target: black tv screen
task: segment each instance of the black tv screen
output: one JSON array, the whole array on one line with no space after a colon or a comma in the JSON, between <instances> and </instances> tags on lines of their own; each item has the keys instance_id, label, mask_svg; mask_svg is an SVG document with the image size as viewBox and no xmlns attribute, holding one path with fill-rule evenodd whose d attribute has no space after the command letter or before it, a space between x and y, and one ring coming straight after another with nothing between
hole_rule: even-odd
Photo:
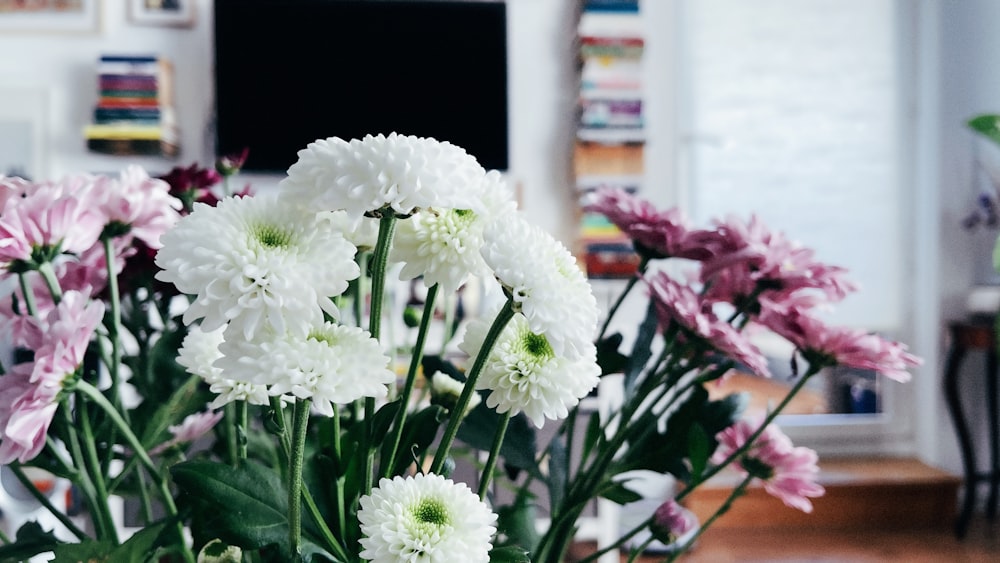
<instances>
[{"instance_id":1,"label":"black tv screen","mask_svg":"<svg viewBox=\"0 0 1000 563\"><path fill-rule=\"evenodd\" d=\"M216 0L214 14L216 141L217 154L225 155L249 148L245 171L283 172L297 160L297 152L316 139L335 136L347 139L394 132L448 141L469 151L486 169L508 169L507 32L504 2L425 0Z\"/></svg>"}]
</instances>

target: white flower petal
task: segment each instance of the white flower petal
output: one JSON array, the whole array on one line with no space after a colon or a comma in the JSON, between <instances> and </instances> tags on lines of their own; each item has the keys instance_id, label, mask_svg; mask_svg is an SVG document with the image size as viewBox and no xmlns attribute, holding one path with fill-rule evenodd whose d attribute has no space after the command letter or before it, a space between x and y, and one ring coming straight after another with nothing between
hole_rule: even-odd
<instances>
[{"instance_id":1,"label":"white flower petal","mask_svg":"<svg viewBox=\"0 0 1000 563\"><path fill-rule=\"evenodd\" d=\"M159 280L174 283L181 292L196 296L183 317L186 324L203 317L203 327L209 331L227 324L250 340L260 330L293 331L304 335L313 324L323 318L323 312L337 312L329 298L343 293L360 272L354 260L356 249L322 213L304 211L286 202L269 198L241 197L222 200L216 207L196 203L194 212L184 218L161 238L163 246L156 255L156 264L163 270L156 275Z\"/></svg>"},{"instance_id":2,"label":"white flower petal","mask_svg":"<svg viewBox=\"0 0 1000 563\"><path fill-rule=\"evenodd\" d=\"M596 331L599 312L592 288L570 252L558 241L539 227L530 224L517 215L498 218L485 228L482 255L492 269L496 278L507 288L534 333L543 334L557 355L573 359L582 359L592 346Z\"/></svg>"},{"instance_id":3,"label":"white flower petal","mask_svg":"<svg viewBox=\"0 0 1000 563\"><path fill-rule=\"evenodd\" d=\"M344 210L353 218L388 207L405 216L417 210L432 207L442 208L471 209L475 198L473 189L480 183L485 172L475 159L460 147L433 139L391 133L388 137L381 134L348 141L335 137L314 141L298 153L298 161L289 168L287 177L278 184L284 196L308 208L333 211Z\"/></svg>"},{"instance_id":4,"label":"white flower petal","mask_svg":"<svg viewBox=\"0 0 1000 563\"><path fill-rule=\"evenodd\" d=\"M402 561L436 563L488 563L497 517L464 483L457 483L436 474L418 474L414 476L381 479L378 486L360 500L360 508L357 515L363 533L361 558L376 563L396 563Z\"/></svg>"},{"instance_id":5,"label":"white flower petal","mask_svg":"<svg viewBox=\"0 0 1000 563\"><path fill-rule=\"evenodd\" d=\"M490 391L485 404L501 413L511 411L513 415L523 411L537 427L542 427L546 418L556 420L568 416L568 409L574 406L599 383L600 369L596 362L596 349L592 346L580 359L569 359L554 352L545 336L533 333L526 318L516 313L502 333L485 363L476 385L477 389ZM476 357L482 348L491 322L488 317L470 321L460 348L471 357Z\"/></svg>"}]
</instances>

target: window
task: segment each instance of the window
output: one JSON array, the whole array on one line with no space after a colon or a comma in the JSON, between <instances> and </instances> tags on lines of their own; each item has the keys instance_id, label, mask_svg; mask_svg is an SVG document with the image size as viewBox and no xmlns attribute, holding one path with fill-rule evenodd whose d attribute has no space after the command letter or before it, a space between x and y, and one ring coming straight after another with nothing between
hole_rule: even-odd
<instances>
[{"instance_id":1,"label":"window","mask_svg":"<svg viewBox=\"0 0 1000 563\"><path fill-rule=\"evenodd\" d=\"M697 225L733 212L746 219L752 211L770 226L814 249L819 260L848 268L863 290L848 297L829 318L831 323L863 327L906 340L906 289L909 246L903 236L909 205L903 187L908 173L901 167L907 150L904 72L901 2L892 0L688 0L678 12L679 50L677 129L681 183L678 198ZM853 435L859 424L885 428L898 428L905 413L897 398L887 397L884 417L810 417L807 427L840 428ZM829 397L868 385L856 374L838 375L822 384ZM896 395L899 386L888 384L878 394ZM836 412L853 412L840 404Z\"/></svg>"}]
</instances>

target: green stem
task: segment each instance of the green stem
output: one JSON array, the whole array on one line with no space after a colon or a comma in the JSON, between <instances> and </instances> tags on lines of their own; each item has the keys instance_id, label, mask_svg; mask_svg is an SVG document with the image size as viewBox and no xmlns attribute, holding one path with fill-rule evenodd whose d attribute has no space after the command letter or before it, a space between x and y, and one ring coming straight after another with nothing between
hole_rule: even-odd
<instances>
[{"instance_id":1,"label":"green stem","mask_svg":"<svg viewBox=\"0 0 1000 563\"><path fill-rule=\"evenodd\" d=\"M164 507L170 517L177 518L178 512L166 481L156 465L149 456L138 437L133 433L130 427L114 407L98 389L84 380L79 380L76 389L102 409L121 434L135 455L155 479L157 483ZM177 519L176 530L183 557L188 563L194 563L195 559L186 541L182 523Z\"/></svg>"},{"instance_id":2,"label":"green stem","mask_svg":"<svg viewBox=\"0 0 1000 563\"><path fill-rule=\"evenodd\" d=\"M88 506L93 513L100 514L97 494L89 473L86 469L86 462L77 432L77 428L74 422L69 407L68 402L65 398L58 407L63 417L67 434L64 439L68 447L74 465L78 471L78 479L77 484L87 500ZM95 518L94 523L98 537L104 537L105 532L104 527L105 523L102 518Z\"/></svg>"},{"instance_id":3,"label":"green stem","mask_svg":"<svg viewBox=\"0 0 1000 563\"><path fill-rule=\"evenodd\" d=\"M34 294L27 279L27 272L20 272L18 275L19 284L22 291L22 296L25 303L25 307L29 315L33 317L37 317L37 308Z\"/></svg>"},{"instance_id":4,"label":"green stem","mask_svg":"<svg viewBox=\"0 0 1000 563\"><path fill-rule=\"evenodd\" d=\"M344 475L337 475L335 483L336 499L335 505L338 511L337 515L338 519L337 524L342 538L346 538L346 523L345 490ZM338 405L334 405L334 416L333 447L335 459L342 460L341 434L340 413Z\"/></svg>"},{"instance_id":5,"label":"green stem","mask_svg":"<svg viewBox=\"0 0 1000 563\"><path fill-rule=\"evenodd\" d=\"M335 553L335 555L343 561L347 561L348 557L345 551L324 520L314 499L309 492L307 487L303 484L302 487L302 497L310 514L317 525L321 534L326 541L328 545Z\"/></svg>"},{"instance_id":6,"label":"green stem","mask_svg":"<svg viewBox=\"0 0 1000 563\"><path fill-rule=\"evenodd\" d=\"M685 489L678 494L675 500L680 502L697 487L727 467L752 447L754 443L764 431L783 410L794 397L804 386L809 379L818 372L818 368L810 367L809 371L802 376L789 391L778 405L766 415L759 427L748 438L743 445L730 454L726 459L710 468L692 480Z\"/></svg>"},{"instance_id":7,"label":"green stem","mask_svg":"<svg viewBox=\"0 0 1000 563\"><path fill-rule=\"evenodd\" d=\"M441 442L436 453L430 471L432 473L439 473L444 465L463 418L459 413L464 413L475 390L476 382L496 342L508 323L514 315L514 304L512 299L508 299L496 317L487 334L483 344L468 375L462 392L450 418Z\"/></svg>"},{"instance_id":8,"label":"green stem","mask_svg":"<svg viewBox=\"0 0 1000 563\"><path fill-rule=\"evenodd\" d=\"M614 303L609 310L601 327L596 340L599 341L605 334L616 313L621 306L628 295L640 279L646 268L648 263L647 259L643 258L635 275L629 279L625 287L619 295Z\"/></svg>"},{"instance_id":9,"label":"green stem","mask_svg":"<svg viewBox=\"0 0 1000 563\"><path fill-rule=\"evenodd\" d=\"M577 563L588 563L596 560L605 554L613 550L617 549L627 541L640 532L646 529L653 521L653 516L650 517L638 524L612 544L605 547L579 560Z\"/></svg>"},{"instance_id":10,"label":"green stem","mask_svg":"<svg viewBox=\"0 0 1000 563\"><path fill-rule=\"evenodd\" d=\"M367 251L359 253L357 258L359 267L361 273L355 284L355 295L353 305L356 326L362 327L364 319L364 306L367 300L366 282L365 282L368 269L368 259L369 255Z\"/></svg>"},{"instance_id":11,"label":"green stem","mask_svg":"<svg viewBox=\"0 0 1000 563\"><path fill-rule=\"evenodd\" d=\"M303 485L303 469L304 453L309 417L309 409L310 401L306 399L298 399L295 404L293 418L292 451L290 457L288 496L289 545L292 556L297 562L301 555L301 504Z\"/></svg>"},{"instance_id":12,"label":"green stem","mask_svg":"<svg viewBox=\"0 0 1000 563\"><path fill-rule=\"evenodd\" d=\"M488 459L482 473L479 490L479 496L481 500L485 500L493 474L511 417L513 411L507 410L503 415L500 421L489 455ZM452 417L458 414L453 412Z\"/></svg>"},{"instance_id":13,"label":"green stem","mask_svg":"<svg viewBox=\"0 0 1000 563\"><path fill-rule=\"evenodd\" d=\"M646 549L656 538L651 537L647 539L640 545L632 549L628 559L626 563L633 563Z\"/></svg>"},{"instance_id":14,"label":"green stem","mask_svg":"<svg viewBox=\"0 0 1000 563\"><path fill-rule=\"evenodd\" d=\"M238 400L236 403L236 420L238 425L236 429L237 439L237 458L242 461L247 459L248 455L248 442L247 438L249 419L248 408L248 404L246 400Z\"/></svg>"},{"instance_id":15,"label":"green stem","mask_svg":"<svg viewBox=\"0 0 1000 563\"><path fill-rule=\"evenodd\" d=\"M41 493L30 479L26 476L18 463L11 463L8 466L21 484L39 503L74 535L80 540L83 541L87 539L87 535L81 530L60 510L53 506L48 497ZM3 542L10 543L10 539L3 535Z\"/></svg>"},{"instance_id":16,"label":"green stem","mask_svg":"<svg viewBox=\"0 0 1000 563\"><path fill-rule=\"evenodd\" d=\"M369 324L369 332L371 337L381 341L381 331L382 309L385 291L385 282L388 259L392 244L392 240L395 230L397 218L391 209L384 209L384 213L380 219L377 243L373 256L371 302ZM373 397L366 397L364 401L364 425L365 447L363 451L365 462L363 474L364 482L362 494L368 494L372 487L374 478L373 474L375 450L373 431L373 425L375 401Z\"/></svg>"},{"instance_id":17,"label":"green stem","mask_svg":"<svg viewBox=\"0 0 1000 563\"><path fill-rule=\"evenodd\" d=\"M79 400L77 404L84 448L84 463L91 476L91 480L94 485L98 503L96 507L97 517L102 520L107 536L115 545L119 544L117 531L108 502L109 496L101 464L96 450L96 446L85 401Z\"/></svg>"},{"instance_id":18,"label":"green stem","mask_svg":"<svg viewBox=\"0 0 1000 563\"><path fill-rule=\"evenodd\" d=\"M225 434L225 439L226 453L230 464L237 467L239 463L237 436L237 427L238 425L235 402L230 402L225 404L224 409L224 418L227 424L223 427Z\"/></svg>"},{"instance_id":19,"label":"green stem","mask_svg":"<svg viewBox=\"0 0 1000 563\"><path fill-rule=\"evenodd\" d=\"M52 265L51 262L44 262L38 265L38 270L46 284L51 294L54 304L58 305L61 300L62 295L62 291Z\"/></svg>"},{"instance_id":20,"label":"green stem","mask_svg":"<svg viewBox=\"0 0 1000 563\"><path fill-rule=\"evenodd\" d=\"M715 521L729 510L736 499L744 494L748 486L755 477L752 475L747 475L739 485L734 489L726 500L715 512L710 518L700 525L697 531L686 541L682 545L678 545L671 553L668 562L673 562L684 553L689 550L694 543Z\"/></svg>"},{"instance_id":21,"label":"green stem","mask_svg":"<svg viewBox=\"0 0 1000 563\"><path fill-rule=\"evenodd\" d=\"M287 430L287 426L284 413L284 409L281 398L272 396L270 402L271 407L274 412L274 422L276 426L275 430L278 436L282 451L286 458L286 461L291 452L291 445Z\"/></svg>"},{"instance_id":22,"label":"green stem","mask_svg":"<svg viewBox=\"0 0 1000 563\"><path fill-rule=\"evenodd\" d=\"M388 460L383 460L382 475L387 478L391 477L397 456L402 434L408 411L408 406L415 383L417 372L422 360L425 342L434 313L434 304L439 288L439 284L434 284L428 291L425 301L421 322L413 349L406 379L399 399L400 407L397 411L390 443L392 444Z\"/></svg>"},{"instance_id":23,"label":"green stem","mask_svg":"<svg viewBox=\"0 0 1000 563\"><path fill-rule=\"evenodd\" d=\"M116 407L120 407L119 382L119 376L122 358L121 343L122 322L119 285L115 271L115 265L113 243L112 237L102 237L106 260L108 281L107 286L110 297L110 309L111 319L107 328L112 345L111 362L109 367L111 401Z\"/></svg>"}]
</instances>

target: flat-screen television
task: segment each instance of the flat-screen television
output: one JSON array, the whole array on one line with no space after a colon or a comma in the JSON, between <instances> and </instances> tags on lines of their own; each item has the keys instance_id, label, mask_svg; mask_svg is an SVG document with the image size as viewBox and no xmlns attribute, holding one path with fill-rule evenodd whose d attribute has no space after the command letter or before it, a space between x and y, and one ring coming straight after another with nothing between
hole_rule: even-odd
<instances>
[{"instance_id":1,"label":"flat-screen television","mask_svg":"<svg viewBox=\"0 0 1000 563\"><path fill-rule=\"evenodd\" d=\"M215 114L216 152L222 156L249 148L245 170L253 172L283 172L297 160L297 152L314 140L335 136L350 140L372 134L395 132L447 141L464 148L488 169L508 169L507 27L505 3L496 1L410 0L214 0Z\"/></svg>"}]
</instances>

